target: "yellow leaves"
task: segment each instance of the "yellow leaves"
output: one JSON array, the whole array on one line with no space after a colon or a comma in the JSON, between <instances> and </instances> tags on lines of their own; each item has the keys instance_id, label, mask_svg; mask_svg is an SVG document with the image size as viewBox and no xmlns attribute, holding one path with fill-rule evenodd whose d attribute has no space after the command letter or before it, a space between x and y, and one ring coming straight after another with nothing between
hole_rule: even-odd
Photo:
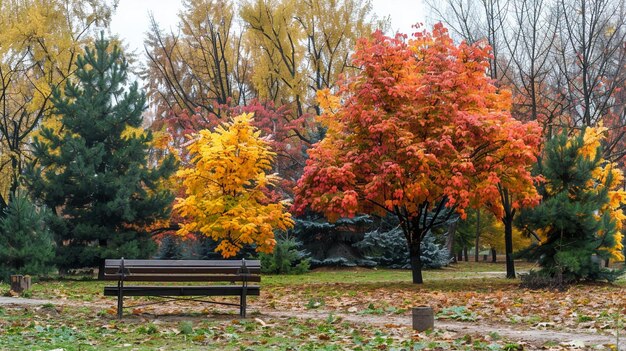
<instances>
[{"instance_id":1,"label":"yellow leaves","mask_svg":"<svg viewBox=\"0 0 626 351\"><path fill-rule=\"evenodd\" d=\"M322 109L331 112L337 110L340 106L341 102L340 101L340 97L331 93L329 89L325 89L316 91L316 98L319 105Z\"/></svg>"},{"instance_id":2,"label":"yellow leaves","mask_svg":"<svg viewBox=\"0 0 626 351\"><path fill-rule=\"evenodd\" d=\"M128 125L127 124L125 129L122 133L122 137L125 138L130 138L143 136L147 133L146 132L144 128L140 126L139 127L135 127Z\"/></svg>"},{"instance_id":3,"label":"yellow leaves","mask_svg":"<svg viewBox=\"0 0 626 351\"><path fill-rule=\"evenodd\" d=\"M581 154L591 159L595 158L597 150L600 146L602 140L604 139L607 128L603 127L601 122L597 127L587 127L584 132L583 146L580 150Z\"/></svg>"},{"instance_id":4,"label":"yellow leaves","mask_svg":"<svg viewBox=\"0 0 626 351\"><path fill-rule=\"evenodd\" d=\"M271 252L275 244L274 229L287 230L294 224L289 213L285 211L287 202L271 203L265 192L269 191L266 186L279 179L276 175L265 173L270 170L274 155L269 149L268 144L251 125L252 114L243 114L220 126L213 132L206 130L200 131L188 145L192 167L180 170L177 175L185 188L186 198L178 199L175 209L189 221L180 228L179 234L183 235L197 231L219 242L217 249L224 257L232 257L245 245L254 244L259 252Z\"/></svg>"},{"instance_id":5,"label":"yellow leaves","mask_svg":"<svg viewBox=\"0 0 626 351\"><path fill-rule=\"evenodd\" d=\"M13 174L11 182L17 184L16 176L28 157L29 150L26 146L33 138L33 133L39 125L53 119L50 98L53 86L60 87L73 73L76 67L74 61L84 45L89 41L90 29L96 22L85 19L89 14L98 19L110 16L110 7L106 4L107 0L82 1L78 0L26 0L22 1L0 1L0 68L3 91L0 95L5 125L11 135L19 136L19 140L11 140L11 146L6 138L2 140L2 148L20 152L19 163L0 164L0 168L12 168L8 171Z\"/></svg>"}]
</instances>

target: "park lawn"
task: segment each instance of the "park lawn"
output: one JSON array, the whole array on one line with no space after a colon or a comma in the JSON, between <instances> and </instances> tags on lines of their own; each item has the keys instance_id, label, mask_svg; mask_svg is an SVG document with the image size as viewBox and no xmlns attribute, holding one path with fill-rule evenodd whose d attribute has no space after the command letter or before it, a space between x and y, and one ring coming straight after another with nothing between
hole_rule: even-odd
<instances>
[{"instance_id":1,"label":"park lawn","mask_svg":"<svg viewBox=\"0 0 626 351\"><path fill-rule=\"evenodd\" d=\"M287 318L283 319L270 319L248 318L242 321L235 315L216 313L196 313L184 315L160 317L137 315L128 316L119 321L106 313L95 313L93 308L44 305L33 307L7 307L0 309L0 324L2 331L0 338L0 350L108 350L112 349L135 350L203 350L211 349L230 350L254 350L263 349L292 350L340 350L345 346L358 350L379 350L395 345L402 346L411 343L411 334L405 330L391 329L385 331L365 325L344 322L331 316L323 320Z\"/></svg>"},{"instance_id":2,"label":"park lawn","mask_svg":"<svg viewBox=\"0 0 626 351\"><path fill-rule=\"evenodd\" d=\"M622 278L613 284L603 283L581 284L570 287L567 291L554 291L521 289L519 280L504 279L504 273L491 274L504 267L487 264L491 269L478 271L475 264L461 263L451 269L426 271L423 285L411 284L409 271L392 271L342 270L327 272L314 272L300 278L296 276L280 277L281 283L268 283L267 296L259 303L268 309L302 311L321 309L338 313L350 313L364 315L408 315L412 307L423 305L432 306L440 320L453 320L504 326L576 332L582 330L595 333L614 334L618 330L621 335L626 335L626 297L626 281ZM534 267L523 264L517 266L520 272ZM321 282L315 284L315 275ZM381 275L394 279L384 279Z\"/></svg>"},{"instance_id":3,"label":"park lawn","mask_svg":"<svg viewBox=\"0 0 626 351\"><path fill-rule=\"evenodd\" d=\"M410 308L419 305L431 305L442 322L449 321L514 328L593 332L609 334L619 329L623 336L626 332L619 317L626 309L624 282L574 286L565 292L524 290L518 287L520 281L502 279L503 264L463 263L441 270L425 271L425 284L418 286L411 284L409 270L361 269L320 269L301 276L263 276L261 298L251 298L250 317L241 321L233 309L217 309L193 302L150 306L127 311L124 320L115 319L115 299L102 296L103 282L92 280L56 280L37 282L27 296L36 299L50 299L63 305L44 304L29 306L8 305L0 308L0 350L96 350L113 349L136 350L216 349L229 350L345 350L517 350L524 346L493 333L478 335L457 335L438 330L432 333L415 333L405 325L379 322L386 319L410 318ZM128 303L152 301L150 298L140 298ZM518 264L520 272L532 267ZM8 292L8 286L0 285L0 291Z\"/></svg>"}]
</instances>

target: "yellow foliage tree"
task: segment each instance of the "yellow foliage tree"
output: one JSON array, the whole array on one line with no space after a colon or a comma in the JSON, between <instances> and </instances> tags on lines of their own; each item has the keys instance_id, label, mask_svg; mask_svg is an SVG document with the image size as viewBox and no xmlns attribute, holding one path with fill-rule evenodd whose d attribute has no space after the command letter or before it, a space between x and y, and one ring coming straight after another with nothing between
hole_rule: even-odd
<instances>
[{"instance_id":1,"label":"yellow foliage tree","mask_svg":"<svg viewBox=\"0 0 626 351\"><path fill-rule=\"evenodd\" d=\"M116 1L107 0L82 1L78 0L26 0L22 1L0 1L0 72L0 207L6 203L8 194L16 190L23 167L30 157L26 146L30 140L33 132L50 113L51 108L49 100L53 87L59 87L75 70L74 62L85 44L90 41L90 34L105 27L108 23Z\"/></svg>"},{"instance_id":2,"label":"yellow foliage tree","mask_svg":"<svg viewBox=\"0 0 626 351\"><path fill-rule=\"evenodd\" d=\"M462 246L473 247L473 250L479 249L477 252L488 249L500 254L505 253L505 239L502 234L504 231L504 223L488 210L482 209L478 210L472 209L468 211L467 218L459 222L457 229L457 236L454 240L458 242L457 249ZM512 234L513 247L518 248L524 248L529 246L533 241L532 237L526 235L516 227L513 227ZM479 255L475 250L474 256Z\"/></svg>"},{"instance_id":3,"label":"yellow foliage tree","mask_svg":"<svg viewBox=\"0 0 626 351\"><path fill-rule=\"evenodd\" d=\"M286 230L292 227L294 223L289 213L285 211L286 202L272 203L266 195L266 189L279 179L276 175L268 174L275 154L268 147L268 142L260 137L260 133L251 124L252 114L242 114L216 128L214 132L202 130L192 140L187 147L191 160L191 167L180 170L177 175L182 181L186 197L178 200L175 208L186 221L177 232L181 235L198 232L219 242L216 251L221 253L225 258L234 256L245 245L255 245L258 252L271 253L275 244L274 229Z\"/></svg>"},{"instance_id":4,"label":"yellow foliage tree","mask_svg":"<svg viewBox=\"0 0 626 351\"><path fill-rule=\"evenodd\" d=\"M246 44L255 53L251 58L252 73L251 80L259 98L271 100L280 105L286 104L293 107L293 119L288 122L295 126L309 126L299 130L297 136L305 142L312 144L321 138L312 116L322 113L315 98L316 91L324 89L336 90L338 82L341 76L355 75L358 71L349 61L358 38L366 37L376 28L386 28L387 21L377 21L371 12L372 8L371 0L316 0L308 1L286 0L243 0L240 9L240 15L246 29Z\"/></svg>"}]
</instances>

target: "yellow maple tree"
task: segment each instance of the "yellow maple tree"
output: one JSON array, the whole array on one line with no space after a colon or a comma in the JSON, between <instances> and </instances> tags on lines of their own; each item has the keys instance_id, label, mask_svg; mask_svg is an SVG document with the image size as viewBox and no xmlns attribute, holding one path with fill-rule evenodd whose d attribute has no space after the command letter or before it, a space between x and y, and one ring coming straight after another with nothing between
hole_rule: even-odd
<instances>
[{"instance_id":1,"label":"yellow maple tree","mask_svg":"<svg viewBox=\"0 0 626 351\"><path fill-rule=\"evenodd\" d=\"M25 0L21 1L0 1L0 83L0 207L8 202L9 194L17 189L26 164L33 159L27 146L42 123L54 126L55 119L51 118L52 112L50 101L51 92L56 87L61 87L76 69L75 61L85 45L91 41L91 36L108 25L116 4L116 0L97 0L91 1L69 0Z\"/></svg>"},{"instance_id":2,"label":"yellow maple tree","mask_svg":"<svg viewBox=\"0 0 626 351\"><path fill-rule=\"evenodd\" d=\"M269 149L268 141L260 137L260 132L251 125L252 114L242 114L216 128L215 131L203 130L196 134L188 144L187 149L191 158L189 167L181 170L176 173L185 189L185 198L178 199L175 208L185 220L177 234L182 235L198 232L213 239L219 243L216 249L225 258L234 256L245 245L255 245L258 252L271 253L276 242L274 236L274 229L286 230L292 227L294 223L286 209L286 201L272 203L266 195L266 189L278 180L278 176L266 173L271 169L274 153Z\"/></svg>"}]
</instances>

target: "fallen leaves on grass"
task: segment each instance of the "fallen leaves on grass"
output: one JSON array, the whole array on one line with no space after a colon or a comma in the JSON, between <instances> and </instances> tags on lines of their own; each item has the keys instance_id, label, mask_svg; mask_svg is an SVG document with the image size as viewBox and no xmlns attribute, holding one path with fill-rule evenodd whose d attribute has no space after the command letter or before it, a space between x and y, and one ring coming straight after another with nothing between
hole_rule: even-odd
<instances>
[{"instance_id":1,"label":"fallen leaves on grass","mask_svg":"<svg viewBox=\"0 0 626 351\"><path fill-rule=\"evenodd\" d=\"M554 329L568 331L583 330L593 332L600 330L611 332L619 328L624 335L625 331L626 319L621 317L626 306L626 300L622 298L625 288L612 285L583 285L573 286L567 291L533 291L519 288L515 283L509 283L507 289L489 288L489 284L483 284L475 291L450 291L432 290L427 287L417 287L404 284L367 285L355 284L332 285L312 284L298 286L272 287L270 293L275 298L270 302L260 299L254 304L262 309L285 311L305 311L309 301L324 301L323 310L365 315L381 315L408 314L412 307L420 305L432 306L439 318L470 322L477 320L498 324L532 327L538 329ZM473 289L476 285L469 283L467 289Z\"/></svg>"}]
</instances>

